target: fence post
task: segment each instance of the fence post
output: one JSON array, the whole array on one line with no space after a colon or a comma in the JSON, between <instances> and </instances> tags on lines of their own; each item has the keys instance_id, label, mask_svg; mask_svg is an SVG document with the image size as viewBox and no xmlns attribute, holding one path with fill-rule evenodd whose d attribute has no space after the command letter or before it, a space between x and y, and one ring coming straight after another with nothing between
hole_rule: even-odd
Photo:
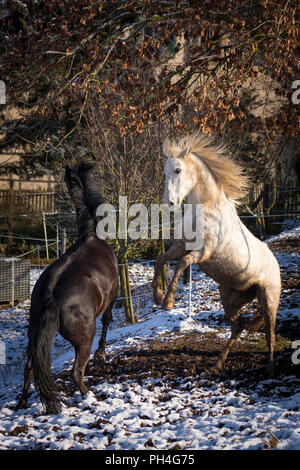
<instances>
[{"instance_id":1,"label":"fence post","mask_svg":"<svg viewBox=\"0 0 300 470\"><path fill-rule=\"evenodd\" d=\"M163 228L163 217L162 212L160 212L159 217L159 224L161 225L159 233L160 237L160 254L163 254L165 251L165 246ZM167 289L167 280L166 269L166 265L164 265L161 271L161 287L164 293Z\"/></svg>"},{"instance_id":2,"label":"fence post","mask_svg":"<svg viewBox=\"0 0 300 470\"><path fill-rule=\"evenodd\" d=\"M12 259L11 274L12 279L11 286L12 286L11 291L11 299L12 307L14 307L15 299L15 274L14 259Z\"/></svg>"},{"instance_id":3,"label":"fence post","mask_svg":"<svg viewBox=\"0 0 300 470\"><path fill-rule=\"evenodd\" d=\"M6 364L6 346L4 342L0 340L0 364Z\"/></svg>"},{"instance_id":4,"label":"fence post","mask_svg":"<svg viewBox=\"0 0 300 470\"><path fill-rule=\"evenodd\" d=\"M44 233L45 239L46 253L47 261L49 261L49 257L48 240L47 235L46 220L45 213L43 210L43 221Z\"/></svg>"},{"instance_id":5,"label":"fence post","mask_svg":"<svg viewBox=\"0 0 300 470\"><path fill-rule=\"evenodd\" d=\"M40 261L40 245L37 246L38 258L38 268L40 271L41 266Z\"/></svg>"},{"instance_id":6,"label":"fence post","mask_svg":"<svg viewBox=\"0 0 300 470\"><path fill-rule=\"evenodd\" d=\"M125 271L127 288L128 295L129 311L129 320L131 324L135 323L134 312L133 313L132 297L130 285L129 272L128 264L126 263L125 267Z\"/></svg>"},{"instance_id":7,"label":"fence post","mask_svg":"<svg viewBox=\"0 0 300 470\"><path fill-rule=\"evenodd\" d=\"M132 298L129 277L128 265L125 260L120 266L120 276L121 292L121 296L124 297L124 304L126 320L131 323L135 323L134 315L133 311Z\"/></svg>"},{"instance_id":8,"label":"fence post","mask_svg":"<svg viewBox=\"0 0 300 470\"><path fill-rule=\"evenodd\" d=\"M8 233L12 237L8 239L8 245L11 245L13 241L13 228L14 222L15 202L14 181L11 177L9 183L9 199L8 208L9 212L8 219Z\"/></svg>"},{"instance_id":9,"label":"fence post","mask_svg":"<svg viewBox=\"0 0 300 470\"><path fill-rule=\"evenodd\" d=\"M124 297L124 301L125 315L127 321L130 321L129 309L128 296L127 286L125 269L125 265L123 262L120 267L120 275L121 293L121 297Z\"/></svg>"},{"instance_id":10,"label":"fence post","mask_svg":"<svg viewBox=\"0 0 300 470\"><path fill-rule=\"evenodd\" d=\"M191 272L191 265L190 265L184 270L183 275L183 284L188 284L186 283L190 282Z\"/></svg>"},{"instance_id":11,"label":"fence post","mask_svg":"<svg viewBox=\"0 0 300 470\"><path fill-rule=\"evenodd\" d=\"M56 232L57 236L56 243L56 250L57 260L59 257L59 228L57 223L56 226Z\"/></svg>"},{"instance_id":12,"label":"fence post","mask_svg":"<svg viewBox=\"0 0 300 470\"><path fill-rule=\"evenodd\" d=\"M65 253L66 249L66 230L64 227L62 237L62 254Z\"/></svg>"},{"instance_id":13,"label":"fence post","mask_svg":"<svg viewBox=\"0 0 300 470\"><path fill-rule=\"evenodd\" d=\"M192 299L191 301L192 293L192 264L190 264L189 267L190 268L189 271L189 319L191 319L192 313Z\"/></svg>"}]
</instances>

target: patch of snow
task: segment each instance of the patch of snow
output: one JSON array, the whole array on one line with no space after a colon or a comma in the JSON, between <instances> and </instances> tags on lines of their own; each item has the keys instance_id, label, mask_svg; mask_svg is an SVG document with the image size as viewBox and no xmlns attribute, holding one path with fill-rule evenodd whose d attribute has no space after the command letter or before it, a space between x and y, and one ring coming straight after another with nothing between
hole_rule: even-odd
<instances>
[{"instance_id":1,"label":"patch of snow","mask_svg":"<svg viewBox=\"0 0 300 470\"><path fill-rule=\"evenodd\" d=\"M6 364L0 366L0 449L47 449L51 450L86 449L138 450L171 449L176 445L179 449L235 449L252 450L265 448L272 435L276 436L276 448L300 450L300 391L288 397L276 396L276 389L286 385L278 383L269 398L261 396L258 389L237 391L235 380L211 382L201 376L181 378L175 388L163 379L146 378L140 383L132 379L119 383L111 383L102 379L83 397L77 392L67 400L68 405L57 415L45 416L36 392L32 385L28 410L13 411L23 386L23 370L26 353L29 301L24 301L16 306L0 310L1 341L6 345ZM200 334L213 333L226 340L230 334L230 328L226 323L216 284L195 267L193 271L192 316L189 318L189 285L179 284L174 308L167 313L153 304L150 290L154 267L149 265L133 264L130 269L135 310L140 320L133 325L125 324L123 308L114 308L115 321L110 326L107 337L107 353L111 356L122 352L125 346L137 346L145 340L172 333L181 334L187 331L193 331ZM73 347L57 335L54 346L52 362L53 372L60 372L65 368L71 368L74 358ZM300 267L300 255L295 253L278 253L276 257L282 266ZM300 318L299 307L280 306L278 318ZM299 220L277 237L300 234ZM36 269L31 271L31 288L42 272ZM93 346L95 351L101 329L101 319L97 320L97 332ZM286 377L286 383L296 377Z\"/></svg>"}]
</instances>

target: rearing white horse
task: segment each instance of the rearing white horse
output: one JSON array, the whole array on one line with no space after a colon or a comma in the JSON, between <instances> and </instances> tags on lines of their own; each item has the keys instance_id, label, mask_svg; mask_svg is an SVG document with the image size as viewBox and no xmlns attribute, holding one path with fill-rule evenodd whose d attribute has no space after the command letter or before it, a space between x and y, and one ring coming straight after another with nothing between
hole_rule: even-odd
<instances>
[{"instance_id":1,"label":"rearing white horse","mask_svg":"<svg viewBox=\"0 0 300 470\"><path fill-rule=\"evenodd\" d=\"M189 204L204 204L203 247L197 251L186 251L186 239L176 240L167 252L161 255L156 262L153 283L154 302L170 310L174 304L174 297L180 274L192 263L198 263L202 271L219 283L220 294L226 317L231 326L231 336L224 351L220 355L215 369L222 369L227 356L245 326L241 316L241 307L257 297L261 305L263 316L253 320L249 329L254 331L264 323L269 354L268 361L268 370L270 377L273 373L273 356L275 340L275 322L280 299L281 283L279 266L276 259L265 243L257 239L242 223L236 211L238 200L244 195L247 179L242 173L241 167L223 154L223 149L214 145L208 136L200 134L183 138L177 143L165 142L163 150L167 158L165 169L165 203L174 210L180 207L185 198ZM165 298L160 285L161 270L166 261L179 259Z\"/></svg>"}]
</instances>

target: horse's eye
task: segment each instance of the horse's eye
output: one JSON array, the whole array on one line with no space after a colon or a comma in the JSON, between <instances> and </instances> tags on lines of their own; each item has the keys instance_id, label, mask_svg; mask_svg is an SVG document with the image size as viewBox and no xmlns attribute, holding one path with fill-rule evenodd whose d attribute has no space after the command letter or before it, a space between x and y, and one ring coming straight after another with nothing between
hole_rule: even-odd
<instances>
[{"instance_id":1,"label":"horse's eye","mask_svg":"<svg viewBox=\"0 0 300 470\"><path fill-rule=\"evenodd\" d=\"M182 171L180 170L182 169L178 168L176 170L175 168L175 173L178 174Z\"/></svg>"}]
</instances>

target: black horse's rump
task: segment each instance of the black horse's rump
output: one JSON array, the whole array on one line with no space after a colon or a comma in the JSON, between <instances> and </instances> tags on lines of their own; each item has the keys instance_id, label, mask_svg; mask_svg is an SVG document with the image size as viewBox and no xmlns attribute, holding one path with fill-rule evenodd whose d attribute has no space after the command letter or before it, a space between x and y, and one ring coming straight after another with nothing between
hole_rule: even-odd
<instances>
[{"instance_id":1,"label":"black horse's rump","mask_svg":"<svg viewBox=\"0 0 300 470\"><path fill-rule=\"evenodd\" d=\"M96 319L101 313L103 327L100 341L94 359L101 360L105 359L105 344L107 329L112 317L111 310L118 291L118 264L115 254L106 242L97 238L95 231L96 227L96 209L103 201L92 174L93 165L83 162L73 169L66 167L65 178L69 193L75 207L78 230L78 241L43 272L32 291L28 336L28 357L24 372L24 389L17 408L27 407L28 387L33 377L34 382L47 413L57 413L61 408L61 398L50 373L52 342L57 331L75 347L75 360L72 373L75 383L82 394L88 392L84 380L84 372L90 356L92 344L96 329Z\"/></svg>"}]
</instances>

